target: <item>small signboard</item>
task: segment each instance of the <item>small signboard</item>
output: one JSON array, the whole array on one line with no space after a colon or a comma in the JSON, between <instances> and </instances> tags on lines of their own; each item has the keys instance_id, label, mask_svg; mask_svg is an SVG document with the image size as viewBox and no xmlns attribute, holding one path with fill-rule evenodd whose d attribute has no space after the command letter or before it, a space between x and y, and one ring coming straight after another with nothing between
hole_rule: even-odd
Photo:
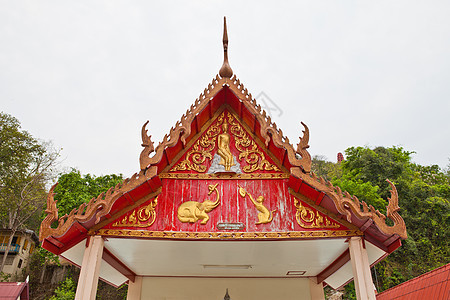
<instances>
[{"instance_id":1,"label":"small signboard","mask_svg":"<svg viewBox=\"0 0 450 300\"><path fill-rule=\"evenodd\" d=\"M218 223L216 227L217 227L218 230L235 230L239 231L244 230L245 226L243 223Z\"/></svg>"}]
</instances>

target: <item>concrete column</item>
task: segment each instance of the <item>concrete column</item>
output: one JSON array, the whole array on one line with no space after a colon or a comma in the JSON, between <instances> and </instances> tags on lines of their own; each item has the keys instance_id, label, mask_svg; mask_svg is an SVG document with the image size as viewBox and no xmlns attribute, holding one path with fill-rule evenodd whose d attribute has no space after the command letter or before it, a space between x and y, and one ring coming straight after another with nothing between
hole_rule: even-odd
<instances>
[{"instance_id":1,"label":"concrete column","mask_svg":"<svg viewBox=\"0 0 450 300\"><path fill-rule=\"evenodd\" d=\"M76 293L75 300L95 300L97 290L100 267L103 252L104 244L104 239L100 236L94 236L90 238L89 246L85 250L84 254L77 288Z\"/></svg>"},{"instance_id":2,"label":"concrete column","mask_svg":"<svg viewBox=\"0 0 450 300\"><path fill-rule=\"evenodd\" d=\"M142 276L136 276L134 282L129 281L128 286L127 300L141 300L142 284L143 279Z\"/></svg>"},{"instance_id":3,"label":"concrete column","mask_svg":"<svg viewBox=\"0 0 450 300\"><path fill-rule=\"evenodd\" d=\"M317 282L316 278L310 278L309 280L309 284L311 299L316 300L325 300L324 292L323 288L323 284L317 284Z\"/></svg>"},{"instance_id":4,"label":"concrete column","mask_svg":"<svg viewBox=\"0 0 450 300\"><path fill-rule=\"evenodd\" d=\"M363 242L361 237L351 237L349 243L349 249L355 284L355 288L358 300L376 300L369 262L367 252L363 246Z\"/></svg>"}]
</instances>

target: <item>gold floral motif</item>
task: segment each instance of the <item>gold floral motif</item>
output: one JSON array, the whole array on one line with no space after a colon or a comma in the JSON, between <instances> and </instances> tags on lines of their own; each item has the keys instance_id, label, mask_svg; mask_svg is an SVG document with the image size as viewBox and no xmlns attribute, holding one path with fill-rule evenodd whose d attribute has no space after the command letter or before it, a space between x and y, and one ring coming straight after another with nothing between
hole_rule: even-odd
<instances>
[{"instance_id":1,"label":"gold floral motif","mask_svg":"<svg viewBox=\"0 0 450 300\"><path fill-rule=\"evenodd\" d=\"M206 172L207 168L205 163L207 159L211 160L213 156L212 155L212 151L215 149L217 136L222 132L220 126L223 121L224 113L219 116L217 123L211 126L203 136L194 144L193 149L188 152L184 160L179 163L172 168L171 171L182 171L191 170L196 171L202 173Z\"/></svg>"},{"instance_id":2,"label":"gold floral motif","mask_svg":"<svg viewBox=\"0 0 450 300\"><path fill-rule=\"evenodd\" d=\"M250 173L258 170L273 171L281 171L277 166L270 163L265 157L264 153L257 148L256 142L252 140L241 126L229 112L228 114L228 119L231 126L231 132L235 138L235 145L236 149L240 152L239 157L240 162L243 158L248 165L245 166L241 169L246 173Z\"/></svg>"},{"instance_id":3,"label":"gold floral motif","mask_svg":"<svg viewBox=\"0 0 450 300\"><path fill-rule=\"evenodd\" d=\"M156 216L155 208L157 204L157 196L146 206L136 209L128 216L123 217L122 219L112 224L113 227L149 227L155 222Z\"/></svg>"},{"instance_id":4,"label":"gold floral motif","mask_svg":"<svg viewBox=\"0 0 450 300\"><path fill-rule=\"evenodd\" d=\"M278 167L267 160L263 152L259 150L257 145L248 135L232 114L224 111L219 116L216 123L210 127L204 135L194 144L193 149L188 152L184 160L179 163L172 168L170 172L192 170L201 173L205 173L207 169L206 161L213 159L213 152L216 147L216 141L221 142L217 140L222 136L222 140L228 140L227 146L230 140L223 137L231 137L227 132L230 125L231 127L230 132L234 137L236 149L239 151L239 161L243 160L248 164L241 169L245 173L251 173L255 171L281 171ZM222 157L221 162L227 171L233 164L231 152L223 145L218 145L218 153ZM226 120L228 116L228 125Z\"/></svg>"},{"instance_id":5,"label":"gold floral motif","mask_svg":"<svg viewBox=\"0 0 450 300\"><path fill-rule=\"evenodd\" d=\"M301 201L295 200L294 205L297 209L296 216L297 223L304 228L338 228L341 226L337 223L329 220L328 217L322 217L317 210L315 214L312 209L302 205Z\"/></svg>"},{"instance_id":6,"label":"gold floral motif","mask_svg":"<svg viewBox=\"0 0 450 300\"><path fill-rule=\"evenodd\" d=\"M285 173L254 173L244 174L222 173L214 173L210 174L204 173L163 173L159 175L159 178L164 179L221 179L219 180L232 179L288 179L290 175Z\"/></svg>"}]
</instances>

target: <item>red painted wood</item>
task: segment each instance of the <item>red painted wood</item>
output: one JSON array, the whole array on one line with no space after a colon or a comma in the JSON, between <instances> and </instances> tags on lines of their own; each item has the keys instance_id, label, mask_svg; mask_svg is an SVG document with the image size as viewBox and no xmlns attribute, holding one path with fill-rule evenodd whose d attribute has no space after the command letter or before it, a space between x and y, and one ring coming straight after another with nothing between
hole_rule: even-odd
<instances>
[{"instance_id":1,"label":"red painted wood","mask_svg":"<svg viewBox=\"0 0 450 300\"><path fill-rule=\"evenodd\" d=\"M104 228L117 228L141 230L164 231L217 232L217 223L243 223L245 227L244 232L265 232L272 231L276 232L295 231L334 230L347 230L342 224L339 228L303 228L296 222L296 214L297 210L294 204L294 197L288 191L287 187L288 179L229 180L195 180L163 179L162 193L158 197L158 203L156 207L156 219L153 225L146 228L122 227L112 227L115 220ZM209 184L218 184L217 188L220 196L220 205L208 214L210 218L206 225L201 224L199 220L195 223L182 223L177 216L178 207L183 203L189 201L203 202L207 199L215 201L216 193L208 194L208 188ZM270 211L274 211L271 223L257 225L259 212L248 196L242 197L239 193L239 187L243 187L255 200L260 196L264 197L264 205ZM302 202L302 205L316 212L310 205ZM132 211L117 219L118 220L133 213ZM138 208L148 205L147 201ZM322 217L326 216L319 212Z\"/></svg>"},{"instance_id":2,"label":"red painted wood","mask_svg":"<svg viewBox=\"0 0 450 300\"><path fill-rule=\"evenodd\" d=\"M155 209L156 213L156 221L149 227L112 227L114 222L130 215L141 207L147 206L149 202L143 204L139 207L115 220L104 228L118 229L118 228L139 230L162 231L211 232L217 231L217 223L243 223L245 232L275 232L298 231L331 230L346 230L345 225L338 228L305 228L300 226L296 219L297 209L294 204L294 197L289 192L289 187L293 188L312 200L316 200L319 193L314 189L291 176L291 179L228 179L224 180L216 179L162 179L162 191L158 198L158 203ZM214 202L216 198L216 191L208 195L208 186L217 184L220 199L220 205L208 213L209 221L205 224L201 224L201 220L194 223L183 223L178 218L178 209L184 202L191 201L202 202L208 199ZM270 150L263 146L259 146L254 139L261 140L259 131L253 133L247 130L243 124L229 108L233 107L237 112L239 101L233 93L227 89L223 89L210 103L213 112L226 103L235 103L223 111L229 124L228 116L233 116L235 123L239 123L249 139L254 141L257 148L269 163L277 166L269 154ZM259 211L250 199L249 194L255 200L260 196L264 197L263 205L272 213L272 220L264 224L257 224ZM229 126L228 132L231 138L230 143L230 150L239 163L242 171L248 164L244 158L239 158L240 151L236 148L235 137L231 131L233 126ZM160 182L149 181L149 183L141 186L132 191L132 198L141 197L160 186ZM255 118L244 108L242 112L244 121L251 129L254 125ZM209 110L208 106L196 117L200 126L207 122ZM257 170L250 174L256 175L266 173L283 174L281 170ZM184 155L173 165L176 165L188 158L187 154L195 145L197 141L193 141L191 149L185 149ZM218 115L208 127L203 129L204 137L210 128L218 125ZM194 170L174 171L168 171L173 174L188 173L199 173ZM284 150L280 150L271 143L269 147L279 155L283 155ZM248 195L242 197L239 193L239 187L244 188ZM207 159L205 163L206 169L210 168L212 160ZM217 152L217 144L210 153L213 157ZM304 207L317 211L303 202ZM169 157L173 157L169 150ZM324 218L324 214L318 213ZM174 148L179 149L176 145Z\"/></svg>"}]
</instances>

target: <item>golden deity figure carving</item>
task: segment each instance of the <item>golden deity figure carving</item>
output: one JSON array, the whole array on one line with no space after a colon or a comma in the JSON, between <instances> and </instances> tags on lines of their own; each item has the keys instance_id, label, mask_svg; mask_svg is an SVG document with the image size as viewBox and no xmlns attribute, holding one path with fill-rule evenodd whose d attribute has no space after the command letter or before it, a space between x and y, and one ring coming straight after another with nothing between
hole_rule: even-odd
<instances>
[{"instance_id":1,"label":"golden deity figure carving","mask_svg":"<svg viewBox=\"0 0 450 300\"><path fill-rule=\"evenodd\" d=\"M331 221L326 217L321 216L317 210L315 214L312 209L302 205L301 201L296 200L295 198L294 205L297 209L296 216L297 223L304 228L339 228L340 226L338 223Z\"/></svg>"},{"instance_id":2,"label":"golden deity figure carving","mask_svg":"<svg viewBox=\"0 0 450 300\"><path fill-rule=\"evenodd\" d=\"M209 217L208 213L210 212L220 204L220 198L219 193L217 188L218 184L212 185L212 184L208 186L209 193L208 191L208 196L212 194L212 192L216 191L216 201L214 202L208 199L204 200L202 203L195 201L189 201L182 203L179 207L177 216L180 221L184 223L194 223L202 219L201 224L205 225L209 221Z\"/></svg>"},{"instance_id":3,"label":"golden deity figure carving","mask_svg":"<svg viewBox=\"0 0 450 300\"><path fill-rule=\"evenodd\" d=\"M220 155L221 159L219 163L219 165L223 165L226 171L230 171L231 167L235 165L233 156L230 149L230 142L231 138L227 131L228 131L228 125L226 121L226 119L222 126L223 132L218 137L217 144L218 142L218 148L217 153Z\"/></svg>"},{"instance_id":4,"label":"golden deity figure carving","mask_svg":"<svg viewBox=\"0 0 450 300\"><path fill-rule=\"evenodd\" d=\"M112 227L148 227L152 225L155 221L156 217L155 208L157 204L157 197L151 200L149 204L139 209L135 209L129 216L126 216L120 220L113 223Z\"/></svg>"},{"instance_id":5,"label":"golden deity figure carving","mask_svg":"<svg viewBox=\"0 0 450 300\"><path fill-rule=\"evenodd\" d=\"M263 196L259 196L256 200L252 197L252 195L248 193L245 189L239 186L239 193L244 199L246 195L248 195L250 199L255 206L255 208L259 211L258 216L258 222L254 224L256 224L256 225L269 223L271 222L273 218L273 213L277 210L270 211L263 205L264 198Z\"/></svg>"}]
</instances>

